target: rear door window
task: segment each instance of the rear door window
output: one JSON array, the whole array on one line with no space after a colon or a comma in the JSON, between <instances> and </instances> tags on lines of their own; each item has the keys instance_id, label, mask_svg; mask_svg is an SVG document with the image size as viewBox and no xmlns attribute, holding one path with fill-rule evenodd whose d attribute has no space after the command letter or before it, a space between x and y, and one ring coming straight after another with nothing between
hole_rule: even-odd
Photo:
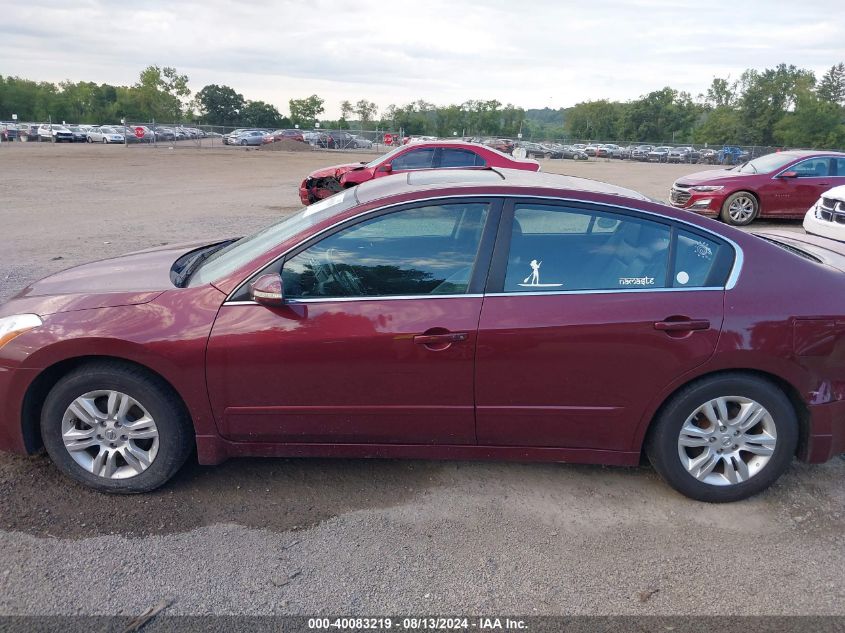
<instances>
[{"instance_id":1,"label":"rear door window","mask_svg":"<svg viewBox=\"0 0 845 633\"><path fill-rule=\"evenodd\" d=\"M450 148L442 148L440 158L440 168L450 168L473 167L484 166L484 160L476 153L466 149Z\"/></svg>"}]
</instances>

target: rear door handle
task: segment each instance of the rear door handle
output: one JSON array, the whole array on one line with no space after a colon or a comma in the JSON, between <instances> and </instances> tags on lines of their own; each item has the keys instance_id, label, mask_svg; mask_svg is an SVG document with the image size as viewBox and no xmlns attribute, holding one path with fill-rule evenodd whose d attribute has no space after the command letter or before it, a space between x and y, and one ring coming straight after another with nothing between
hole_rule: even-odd
<instances>
[{"instance_id":1,"label":"rear door handle","mask_svg":"<svg viewBox=\"0 0 845 633\"><path fill-rule=\"evenodd\" d=\"M710 328L710 321L702 319L686 319L682 320L673 320L659 321L654 323L654 328L657 330L672 332L700 330L705 330Z\"/></svg>"},{"instance_id":2,"label":"rear door handle","mask_svg":"<svg viewBox=\"0 0 845 633\"><path fill-rule=\"evenodd\" d=\"M425 345L438 345L466 341L468 338L468 333L464 332L459 332L453 333L436 334L425 334L415 335L413 338L414 343Z\"/></svg>"}]
</instances>

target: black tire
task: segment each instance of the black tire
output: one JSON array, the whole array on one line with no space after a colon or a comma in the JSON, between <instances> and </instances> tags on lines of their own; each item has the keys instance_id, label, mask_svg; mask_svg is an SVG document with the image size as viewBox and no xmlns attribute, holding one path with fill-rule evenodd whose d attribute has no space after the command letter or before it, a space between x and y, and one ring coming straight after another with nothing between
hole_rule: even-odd
<instances>
[{"instance_id":1,"label":"black tire","mask_svg":"<svg viewBox=\"0 0 845 633\"><path fill-rule=\"evenodd\" d=\"M760 209L759 202L755 196L747 191L738 191L728 197L723 204L720 213L720 218L726 223L735 226L745 226L752 223L758 217ZM737 217L731 214L731 206L742 198L749 200L751 207L751 214L747 217Z\"/></svg>"},{"instance_id":2,"label":"black tire","mask_svg":"<svg viewBox=\"0 0 845 633\"><path fill-rule=\"evenodd\" d=\"M683 388L666 403L652 425L646 443L646 454L653 467L669 485L682 494L696 500L713 503L731 502L748 498L766 489L786 471L796 451L799 435L798 419L792 403L778 386L767 380L752 374L736 373L701 379ZM681 429L688 417L701 405L719 396L739 396L752 399L765 407L775 424L777 439L774 451L768 462L759 471L744 482L727 485L715 485L700 481L686 470L679 455L678 441Z\"/></svg>"},{"instance_id":3,"label":"black tire","mask_svg":"<svg viewBox=\"0 0 845 633\"><path fill-rule=\"evenodd\" d=\"M71 372L58 381L46 397L41 417L41 432L44 445L53 462L62 473L90 488L107 493L129 494L148 492L166 483L182 466L192 451L195 443L193 429L179 397L163 380L139 367L115 361L103 361L85 365ZM159 439L158 452L151 464L141 473L125 479L109 479L95 475L76 463L64 445L61 435L62 418L69 405L83 393L111 389L126 393L143 405L155 421Z\"/></svg>"}]
</instances>

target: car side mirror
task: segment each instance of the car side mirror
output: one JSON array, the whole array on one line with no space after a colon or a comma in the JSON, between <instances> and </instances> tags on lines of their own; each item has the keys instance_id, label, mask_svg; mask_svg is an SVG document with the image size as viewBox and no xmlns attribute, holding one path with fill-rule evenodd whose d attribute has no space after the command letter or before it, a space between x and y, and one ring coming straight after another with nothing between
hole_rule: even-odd
<instances>
[{"instance_id":1,"label":"car side mirror","mask_svg":"<svg viewBox=\"0 0 845 633\"><path fill-rule=\"evenodd\" d=\"M267 273L260 276L249 284L249 288L250 298L257 303L263 305L273 307L284 306L283 286L281 276L278 274Z\"/></svg>"},{"instance_id":2,"label":"car side mirror","mask_svg":"<svg viewBox=\"0 0 845 633\"><path fill-rule=\"evenodd\" d=\"M798 176L798 172L796 171L786 171L780 174L781 179L782 178L797 178Z\"/></svg>"},{"instance_id":3,"label":"car side mirror","mask_svg":"<svg viewBox=\"0 0 845 633\"><path fill-rule=\"evenodd\" d=\"M392 165L388 163L379 167L378 171L382 173L388 173L392 172Z\"/></svg>"}]
</instances>

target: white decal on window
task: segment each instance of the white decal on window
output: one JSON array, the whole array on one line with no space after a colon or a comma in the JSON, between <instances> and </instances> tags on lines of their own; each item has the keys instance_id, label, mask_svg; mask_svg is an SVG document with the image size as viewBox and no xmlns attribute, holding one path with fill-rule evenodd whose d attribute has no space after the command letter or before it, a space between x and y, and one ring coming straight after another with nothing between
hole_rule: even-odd
<instances>
[{"instance_id":1,"label":"white decal on window","mask_svg":"<svg viewBox=\"0 0 845 633\"><path fill-rule=\"evenodd\" d=\"M652 277L623 277L619 279L619 285L654 285L656 279Z\"/></svg>"},{"instance_id":2,"label":"white decal on window","mask_svg":"<svg viewBox=\"0 0 845 633\"><path fill-rule=\"evenodd\" d=\"M540 283L540 279L539 272L542 261L537 261L535 258L530 263L532 273L524 279L523 283L517 285L524 287L559 287L563 285L562 283Z\"/></svg>"},{"instance_id":3,"label":"white decal on window","mask_svg":"<svg viewBox=\"0 0 845 633\"><path fill-rule=\"evenodd\" d=\"M713 254L711 247L703 241L695 241L694 244L695 251L698 256L704 259L710 259Z\"/></svg>"},{"instance_id":4,"label":"white decal on window","mask_svg":"<svg viewBox=\"0 0 845 633\"><path fill-rule=\"evenodd\" d=\"M676 279L679 284L684 285L688 283L690 278L688 273L684 271L680 271L676 276Z\"/></svg>"}]
</instances>

